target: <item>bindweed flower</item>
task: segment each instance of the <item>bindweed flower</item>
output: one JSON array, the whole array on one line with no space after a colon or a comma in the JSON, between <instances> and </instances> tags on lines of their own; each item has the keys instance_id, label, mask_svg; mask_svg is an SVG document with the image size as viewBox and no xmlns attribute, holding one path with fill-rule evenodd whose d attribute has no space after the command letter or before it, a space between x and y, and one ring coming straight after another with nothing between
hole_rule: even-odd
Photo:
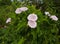
<instances>
[{"instance_id":1,"label":"bindweed flower","mask_svg":"<svg viewBox=\"0 0 60 44\"><path fill-rule=\"evenodd\" d=\"M9 18L6 20L6 24L7 23L11 22L11 18Z\"/></svg>"},{"instance_id":2,"label":"bindweed flower","mask_svg":"<svg viewBox=\"0 0 60 44\"><path fill-rule=\"evenodd\" d=\"M26 7L21 7L20 10L23 11L27 11L29 9Z\"/></svg>"},{"instance_id":3,"label":"bindweed flower","mask_svg":"<svg viewBox=\"0 0 60 44\"><path fill-rule=\"evenodd\" d=\"M36 22L32 21L28 21L28 23L29 27L34 28L36 28L37 24Z\"/></svg>"},{"instance_id":4,"label":"bindweed flower","mask_svg":"<svg viewBox=\"0 0 60 44\"><path fill-rule=\"evenodd\" d=\"M59 20L58 19L55 15L53 15L49 17L51 18L51 19L55 21Z\"/></svg>"},{"instance_id":5,"label":"bindweed flower","mask_svg":"<svg viewBox=\"0 0 60 44\"><path fill-rule=\"evenodd\" d=\"M21 12L20 8L17 8L15 12L16 14L20 14L22 11Z\"/></svg>"},{"instance_id":6,"label":"bindweed flower","mask_svg":"<svg viewBox=\"0 0 60 44\"><path fill-rule=\"evenodd\" d=\"M38 18L36 14L31 14L26 18L31 21L36 21Z\"/></svg>"},{"instance_id":7,"label":"bindweed flower","mask_svg":"<svg viewBox=\"0 0 60 44\"><path fill-rule=\"evenodd\" d=\"M49 12L45 12L45 15L50 16L50 13Z\"/></svg>"},{"instance_id":8,"label":"bindweed flower","mask_svg":"<svg viewBox=\"0 0 60 44\"><path fill-rule=\"evenodd\" d=\"M17 8L15 12L16 14L20 14L20 13L28 10L28 8L26 7L20 7L22 8Z\"/></svg>"}]
</instances>

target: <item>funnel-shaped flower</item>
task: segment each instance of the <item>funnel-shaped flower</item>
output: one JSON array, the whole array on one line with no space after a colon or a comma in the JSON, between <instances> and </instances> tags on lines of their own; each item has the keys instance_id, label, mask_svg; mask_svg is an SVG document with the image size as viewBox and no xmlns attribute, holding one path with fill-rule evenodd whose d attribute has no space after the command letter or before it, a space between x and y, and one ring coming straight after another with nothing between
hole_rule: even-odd
<instances>
[{"instance_id":1,"label":"funnel-shaped flower","mask_svg":"<svg viewBox=\"0 0 60 44\"><path fill-rule=\"evenodd\" d=\"M32 21L28 21L28 23L29 27L34 28L36 28L37 24L36 22Z\"/></svg>"},{"instance_id":2,"label":"funnel-shaped flower","mask_svg":"<svg viewBox=\"0 0 60 44\"><path fill-rule=\"evenodd\" d=\"M15 12L16 14L20 14L22 11L21 12L20 8L17 8Z\"/></svg>"},{"instance_id":3,"label":"funnel-shaped flower","mask_svg":"<svg viewBox=\"0 0 60 44\"><path fill-rule=\"evenodd\" d=\"M31 21L36 21L38 18L36 14L31 14L26 18Z\"/></svg>"},{"instance_id":4,"label":"funnel-shaped flower","mask_svg":"<svg viewBox=\"0 0 60 44\"><path fill-rule=\"evenodd\" d=\"M55 15L53 15L49 17L51 18L51 19L55 21L59 20L58 19Z\"/></svg>"},{"instance_id":5,"label":"funnel-shaped flower","mask_svg":"<svg viewBox=\"0 0 60 44\"><path fill-rule=\"evenodd\" d=\"M29 9L26 7L21 7L20 10L23 11L27 11Z\"/></svg>"},{"instance_id":6,"label":"funnel-shaped flower","mask_svg":"<svg viewBox=\"0 0 60 44\"><path fill-rule=\"evenodd\" d=\"M11 22L11 18L9 18L6 20L6 24L7 23Z\"/></svg>"}]
</instances>

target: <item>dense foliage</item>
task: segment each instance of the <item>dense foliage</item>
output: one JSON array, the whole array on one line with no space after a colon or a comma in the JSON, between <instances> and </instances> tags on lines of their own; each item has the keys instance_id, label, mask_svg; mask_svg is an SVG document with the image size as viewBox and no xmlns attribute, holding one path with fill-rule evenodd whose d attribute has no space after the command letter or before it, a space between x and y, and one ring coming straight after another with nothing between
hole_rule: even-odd
<instances>
[{"instance_id":1,"label":"dense foliage","mask_svg":"<svg viewBox=\"0 0 60 44\"><path fill-rule=\"evenodd\" d=\"M60 44L60 32L59 34L60 30L60 26L59 28L60 24L60 17L59 13L60 15L59 11L60 11L57 6L57 5L54 1L50 0L51 1L47 0L43 0L43 4L38 3L40 4L32 3L33 4L26 2L28 3L20 2L15 2L17 1L12 2L8 0L3 0L5 1L1 0L0 3L0 44ZM34 29L30 28L27 24L28 21L27 18L28 15L32 13L35 13L38 17L37 23L37 27ZM56 15L57 16L59 20L58 21L54 21L49 18L49 17L44 14L45 10L46 11L50 12L51 15ZM23 12L20 14L16 14L15 11L17 8L21 7L24 6L28 7L28 10L24 12ZM6 21L8 18L12 18L12 21L10 23L6 23Z\"/></svg>"}]
</instances>

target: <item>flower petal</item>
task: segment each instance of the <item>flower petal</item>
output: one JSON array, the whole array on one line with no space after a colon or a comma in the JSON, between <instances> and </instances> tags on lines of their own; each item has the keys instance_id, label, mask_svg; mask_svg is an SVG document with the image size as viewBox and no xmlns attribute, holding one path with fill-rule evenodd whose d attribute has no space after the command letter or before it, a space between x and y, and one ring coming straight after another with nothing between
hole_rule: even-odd
<instances>
[{"instance_id":1,"label":"flower petal","mask_svg":"<svg viewBox=\"0 0 60 44\"><path fill-rule=\"evenodd\" d=\"M27 19L32 21L36 21L38 18L36 14L30 14L27 18Z\"/></svg>"},{"instance_id":2,"label":"flower petal","mask_svg":"<svg viewBox=\"0 0 60 44\"><path fill-rule=\"evenodd\" d=\"M27 11L29 9L26 7L21 7L20 10L23 11Z\"/></svg>"},{"instance_id":3,"label":"flower petal","mask_svg":"<svg viewBox=\"0 0 60 44\"><path fill-rule=\"evenodd\" d=\"M36 22L32 21L28 21L28 23L29 27L34 28L36 28L37 24Z\"/></svg>"},{"instance_id":4,"label":"flower petal","mask_svg":"<svg viewBox=\"0 0 60 44\"><path fill-rule=\"evenodd\" d=\"M55 15L53 15L49 17L51 18L51 19L55 21L59 20L58 19Z\"/></svg>"},{"instance_id":5,"label":"flower petal","mask_svg":"<svg viewBox=\"0 0 60 44\"><path fill-rule=\"evenodd\" d=\"M21 12L20 8L17 8L15 12L16 14L20 14L22 11Z\"/></svg>"},{"instance_id":6,"label":"flower petal","mask_svg":"<svg viewBox=\"0 0 60 44\"><path fill-rule=\"evenodd\" d=\"M6 20L6 24L7 23L11 22L11 18L9 18Z\"/></svg>"},{"instance_id":7,"label":"flower petal","mask_svg":"<svg viewBox=\"0 0 60 44\"><path fill-rule=\"evenodd\" d=\"M50 13L49 12L45 12L45 15L50 16Z\"/></svg>"}]
</instances>

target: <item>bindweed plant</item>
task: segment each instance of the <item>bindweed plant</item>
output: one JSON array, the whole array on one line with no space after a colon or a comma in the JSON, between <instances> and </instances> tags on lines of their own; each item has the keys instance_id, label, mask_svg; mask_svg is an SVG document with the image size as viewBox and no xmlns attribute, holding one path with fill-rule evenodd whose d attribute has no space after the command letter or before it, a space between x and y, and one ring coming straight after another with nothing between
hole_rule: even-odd
<instances>
[{"instance_id":1,"label":"bindweed plant","mask_svg":"<svg viewBox=\"0 0 60 44\"><path fill-rule=\"evenodd\" d=\"M59 22L59 18L56 16L55 16L51 17L53 16L49 13L51 16L48 16L42 13L40 9L36 9L36 6L32 5L27 4L29 5L24 5L20 3L13 3L10 5L0 6L0 44L59 44L60 42L59 43L59 38L60 36L58 34L59 30L58 26Z\"/></svg>"}]
</instances>

